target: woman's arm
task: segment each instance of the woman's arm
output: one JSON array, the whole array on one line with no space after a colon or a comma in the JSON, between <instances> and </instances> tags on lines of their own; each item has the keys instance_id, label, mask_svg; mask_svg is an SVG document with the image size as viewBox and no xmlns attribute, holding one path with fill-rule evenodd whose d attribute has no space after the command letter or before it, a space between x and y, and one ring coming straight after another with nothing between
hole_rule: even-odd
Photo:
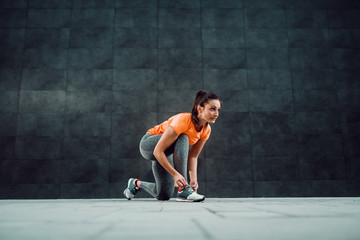
<instances>
[{"instance_id":1,"label":"woman's arm","mask_svg":"<svg viewBox=\"0 0 360 240\"><path fill-rule=\"evenodd\" d=\"M153 154L158 161L174 178L175 183L175 187L177 187L182 188L187 186L188 185L184 178L170 163L167 158L165 154L165 150L169 148L176 140L178 137L177 133L175 131L172 126L169 126L165 131L163 134L155 147Z\"/></svg>"},{"instance_id":2,"label":"woman's arm","mask_svg":"<svg viewBox=\"0 0 360 240\"><path fill-rule=\"evenodd\" d=\"M206 142L206 140L199 139L197 143L193 145L189 153L188 160L188 167L190 179L190 185L195 185L195 190L196 192L198 187L197 176L197 169L198 157L202 150Z\"/></svg>"}]
</instances>

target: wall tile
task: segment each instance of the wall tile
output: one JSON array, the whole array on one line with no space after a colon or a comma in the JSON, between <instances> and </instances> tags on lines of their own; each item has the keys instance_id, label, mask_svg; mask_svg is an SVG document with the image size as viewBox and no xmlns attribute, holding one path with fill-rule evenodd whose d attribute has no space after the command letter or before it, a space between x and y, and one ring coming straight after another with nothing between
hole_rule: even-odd
<instances>
[{"instance_id":1,"label":"wall tile","mask_svg":"<svg viewBox=\"0 0 360 240\"><path fill-rule=\"evenodd\" d=\"M360 134L360 112L358 111L356 112L343 112L341 113L341 117L342 133L345 134Z\"/></svg>"},{"instance_id":2,"label":"wall tile","mask_svg":"<svg viewBox=\"0 0 360 240\"><path fill-rule=\"evenodd\" d=\"M22 28L26 27L27 21L27 9L0 9L0 27L5 28Z\"/></svg>"},{"instance_id":3,"label":"wall tile","mask_svg":"<svg viewBox=\"0 0 360 240\"><path fill-rule=\"evenodd\" d=\"M28 4L28 0L19 0L15 1L11 0L4 0L0 2L0 8L27 8Z\"/></svg>"},{"instance_id":4,"label":"wall tile","mask_svg":"<svg viewBox=\"0 0 360 240\"><path fill-rule=\"evenodd\" d=\"M287 8L292 8L299 9L303 8L307 9L318 8L325 8L329 7L329 0L315 0L317 1L309 0L297 1L289 0L285 0L286 9Z\"/></svg>"},{"instance_id":5,"label":"wall tile","mask_svg":"<svg viewBox=\"0 0 360 240\"><path fill-rule=\"evenodd\" d=\"M17 137L16 139L15 154L17 159L60 159L62 150L62 139L59 137L52 137L30 136L24 137Z\"/></svg>"},{"instance_id":6,"label":"wall tile","mask_svg":"<svg viewBox=\"0 0 360 240\"><path fill-rule=\"evenodd\" d=\"M72 199L89 198L93 198L93 184L91 183L70 183L68 184L61 184L60 197L66 199Z\"/></svg>"},{"instance_id":7,"label":"wall tile","mask_svg":"<svg viewBox=\"0 0 360 240\"><path fill-rule=\"evenodd\" d=\"M72 4L72 0L53 1L50 0L29 0L29 8L71 8Z\"/></svg>"},{"instance_id":8,"label":"wall tile","mask_svg":"<svg viewBox=\"0 0 360 240\"><path fill-rule=\"evenodd\" d=\"M340 9L359 9L360 7L360 3L358 1L348 0L342 1L332 0L328 0L328 4L329 8Z\"/></svg>"},{"instance_id":9,"label":"wall tile","mask_svg":"<svg viewBox=\"0 0 360 240\"><path fill-rule=\"evenodd\" d=\"M27 27L34 28L62 28L66 27L66 28L70 26L70 21L72 13L71 9L29 9L28 14L28 20Z\"/></svg>"},{"instance_id":10,"label":"wall tile","mask_svg":"<svg viewBox=\"0 0 360 240\"><path fill-rule=\"evenodd\" d=\"M222 69L233 69L246 68L245 49L235 48L236 49L222 48L209 48L207 49L203 49L203 64L204 68L209 69L215 68Z\"/></svg>"},{"instance_id":11,"label":"wall tile","mask_svg":"<svg viewBox=\"0 0 360 240\"><path fill-rule=\"evenodd\" d=\"M202 88L202 70L200 69L160 69L159 72L158 89L163 91L168 90L194 90L194 91L198 90Z\"/></svg>"},{"instance_id":12,"label":"wall tile","mask_svg":"<svg viewBox=\"0 0 360 240\"><path fill-rule=\"evenodd\" d=\"M247 71L244 69L222 70L224 69L204 69L203 74L204 84L204 88L210 91L217 92L215 91L222 90L245 90L248 88L247 83Z\"/></svg>"},{"instance_id":13,"label":"wall tile","mask_svg":"<svg viewBox=\"0 0 360 240\"><path fill-rule=\"evenodd\" d=\"M16 137L14 136L0 136L0 159L14 159L15 157L15 143Z\"/></svg>"},{"instance_id":14,"label":"wall tile","mask_svg":"<svg viewBox=\"0 0 360 240\"><path fill-rule=\"evenodd\" d=\"M113 48L69 48L68 64L68 68L72 69L112 69L114 61L113 58Z\"/></svg>"},{"instance_id":15,"label":"wall tile","mask_svg":"<svg viewBox=\"0 0 360 240\"><path fill-rule=\"evenodd\" d=\"M154 69L124 69L120 70L114 70L113 90L117 91L120 90L126 90L130 91L135 90L156 90L157 88L157 84L158 74L156 70Z\"/></svg>"},{"instance_id":16,"label":"wall tile","mask_svg":"<svg viewBox=\"0 0 360 240\"><path fill-rule=\"evenodd\" d=\"M360 79L360 70L340 70L335 72L336 82L336 84L338 89L360 89L360 81L357 81L357 79Z\"/></svg>"},{"instance_id":17,"label":"wall tile","mask_svg":"<svg viewBox=\"0 0 360 240\"><path fill-rule=\"evenodd\" d=\"M243 1L225 0L220 1L214 0L209 0L205 1L201 1L201 7L204 8L239 8L243 8Z\"/></svg>"},{"instance_id":18,"label":"wall tile","mask_svg":"<svg viewBox=\"0 0 360 240\"><path fill-rule=\"evenodd\" d=\"M286 10L287 22L287 26L290 28L328 28L328 17L327 10L325 9L288 9Z\"/></svg>"},{"instance_id":19,"label":"wall tile","mask_svg":"<svg viewBox=\"0 0 360 240\"><path fill-rule=\"evenodd\" d=\"M291 90L249 90L249 107L250 111L293 111L294 107L292 94Z\"/></svg>"},{"instance_id":20,"label":"wall tile","mask_svg":"<svg viewBox=\"0 0 360 240\"><path fill-rule=\"evenodd\" d=\"M61 178L63 183L102 183L107 182L108 178L109 168L109 159L73 159L67 160L67 159L62 161L62 168L67 170L62 172Z\"/></svg>"},{"instance_id":21,"label":"wall tile","mask_svg":"<svg viewBox=\"0 0 360 240\"><path fill-rule=\"evenodd\" d=\"M76 28L89 27L87 26L98 27L109 27L113 26L114 20L115 10L113 9L74 9L72 10L71 21L71 26Z\"/></svg>"},{"instance_id":22,"label":"wall tile","mask_svg":"<svg viewBox=\"0 0 360 240\"><path fill-rule=\"evenodd\" d=\"M203 28L243 28L244 26L244 16L243 9L223 9L209 8L211 9L204 8L202 11L201 15L202 19L201 23Z\"/></svg>"},{"instance_id":23,"label":"wall tile","mask_svg":"<svg viewBox=\"0 0 360 240\"><path fill-rule=\"evenodd\" d=\"M267 134L261 133L259 134L252 134L252 152L253 156L266 157L295 157L297 153L297 140L295 135L291 134ZM276 146L283 146L280 148Z\"/></svg>"},{"instance_id":24,"label":"wall tile","mask_svg":"<svg viewBox=\"0 0 360 240\"><path fill-rule=\"evenodd\" d=\"M96 113L94 112L101 113L106 113L111 112L112 108L112 91L97 91L93 90L91 91L68 91L66 95L66 102L65 111L68 113L90 113L88 112Z\"/></svg>"},{"instance_id":25,"label":"wall tile","mask_svg":"<svg viewBox=\"0 0 360 240\"><path fill-rule=\"evenodd\" d=\"M190 112L192 107L194 98L195 97L195 93L194 91L184 90L168 90L166 91L159 91L158 110L160 112Z\"/></svg>"},{"instance_id":26,"label":"wall tile","mask_svg":"<svg viewBox=\"0 0 360 240\"><path fill-rule=\"evenodd\" d=\"M15 184L17 185L13 185L12 194L12 198L17 199L57 199L60 197L59 184Z\"/></svg>"},{"instance_id":27,"label":"wall tile","mask_svg":"<svg viewBox=\"0 0 360 240\"><path fill-rule=\"evenodd\" d=\"M339 114L332 112L297 112L296 115L296 124L297 132L301 134L308 134L329 133L341 133L340 118Z\"/></svg>"},{"instance_id":28,"label":"wall tile","mask_svg":"<svg viewBox=\"0 0 360 240\"><path fill-rule=\"evenodd\" d=\"M346 180L346 168L345 161L344 157L328 157L320 157L316 158L312 157L305 158L301 157L299 160L301 176L301 180Z\"/></svg>"},{"instance_id":29,"label":"wall tile","mask_svg":"<svg viewBox=\"0 0 360 240\"><path fill-rule=\"evenodd\" d=\"M102 137L111 136L111 115L106 113L90 113L82 114L77 113L73 114L65 114L64 131L64 136L95 136Z\"/></svg>"},{"instance_id":30,"label":"wall tile","mask_svg":"<svg viewBox=\"0 0 360 240\"><path fill-rule=\"evenodd\" d=\"M295 111L299 112L306 111L304 112L319 111L328 111L337 110L338 108L338 101L336 91L324 90L294 90Z\"/></svg>"},{"instance_id":31,"label":"wall tile","mask_svg":"<svg viewBox=\"0 0 360 240\"><path fill-rule=\"evenodd\" d=\"M343 28L347 29L352 28L359 28L360 26L360 18L359 20L360 9L333 9L329 10L329 27L332 28Z\"/></svg>"},{"instance_id":32,"label":"wall tile","mask_svg":"<svg viewBox=\"0 0 360 240\"><path fill-rule=\"evenodd\" d=\"M253 157L254 174L254 178L255 182L262 181L295 181L299 180L299 170L298 161L296 157Z\"/></svg>"},{"instance_id":33,"label":"wall tile","mask_svg":"<svg viewBox=\"0 0 360 240\"><path fill-rule=\"evenodd\" d=\"M202 66L202 57L201 55L202 53L200 48L193 49L189 48L173 48L169 49L159 49L159 68L164 68L168 69L175 68L201 68Z\"/></svg>"},{"instance_id":34,"label":"wall tile","mask_svg":"<svg viewBox=\"0 0 360 240\"><path fill-rule=\"evenodd\" d=\"M135 0L131 1L123 0L115 0L116 9L117 8L156 8L158 7L157 2L159 1L155 0Z\"/></svg>"},{"instance_id":35,"label":"wall tile","mask_svg":"<svg viewBox=\"0 0 360 240\"><path fill-rule=\"evenodd\" d=\"M112 135L135 134L145 134L146 131L152 127L158 124L157 121L157 113L153 112L145 112L143 113L140 112L136 113L124 113L114 114L112 115L111 132Z\"/></svg>"},{"instance_id":36,"label":"wall tile","mask_svg":"<svg viewBox=\"0 0 360 240\"><path fill-rule=\"evenodd\" d=\"M332 49L332 52L334 60L334 67L337 69L357 69L357 71L360 67L360 50L356 49Z\"/></svg>"},{"instance_id":37,"label":"wall tile","mask_svg":"<svg viewBox=\"0 0 360 240\"><path fill-rule=\"evenodd\" d=\"M0 46L6 48L23 48L24 46L25 29L20 29L11 28L7 29L0 29Z\"/></svg>"},{"instance_id":38,"label":"wall tile","mask_svg":"<svg viewBox=\"0 0 360 240\"><path fill-rule=\"evenodd\" d=\"M111 157L117 159L132 158L141 159L142 157L139 150L139 144L141 139L145 133L144 133L140 135L131 134L123 135L113 135L111 138Z\"/></svg>"},{"instance_id":39,"label":"wall tile","mask_svg":"<svg viewBox=\"0 0 360 240\"><path fill-rule=\"evenodd\" d=\"M309 157L313 158L332 157L342 157L343 153L342 136L339 134L298 134L298 151L299 157Z\"/></svg>"},{"instance_id":40,"label":"wall tile","mask_svg":"<svg viewBox=\"0 0 360 240\"><path fill-rule=\"evenodd\" d=\"M297 89L306 90L332 90L336 89L336 82L337 76L335 71L333 70L319 69L310 70L306 69L307 70L292 70L291 73L293 88L297 90Z\"/></svg>"},{"instance_id":41,"label":"wall tile","mask_svg":"<svg viewBox=\"0 0 360 240\"><path fill-rule=\"evenodd\" d=\"M357 135L353 133L349 134L343 135L344 141L344 152L346 157L353 159L359 159L360 153L360 151L358 147L357 147L360 141L360 137Z\"/></svg>"},{"instance_id":42,"label":"wall tile","mask_svg":"<svg viewBox=\"0 0 360 240\"><path fill-rule=\"evenodd\" d=\"M112 183L120 183L125 184L121 187L121 191L126 188L127 182L130 177L137 178L149 182L155 182L152 172L151 167L151 160L147 160L142 158L124 158L122 159L114 158L110 160L110 166L111 166L109 182Z\"/></svg>"},{"instance_id":43,"label":"wall tile","mask_svg":"<svg viewBox=\"0 0 360 240\"><path fill-rule=\"evenodd\" d=\"M332 69L335 65L335 68L337 64L333 61L332 54L328 49L324 48L312 48L311 51L306 50L308 49L303 48L291 48L290 51L290 60L291 68L294 69L323 69L321 68Z\"/></svg>"},{"instance_id":44,"label":"wall tile","mask_svg":"<svg viewBox=\"0 0 360 240\"><path fill-rule=\"evenodd\" d=\"M113 38L114 34L113 29L112 27L73 27L75 28L71 28L71 30L70 47L75 48L91 48L112 47L113 45Z\"/></svg>"},{"instance_id":45,"label":"wall tile","mask_svg":"<svg viewBox=\"0 0 360 240\"><path fill-rule=\"evenodd\" d=\"M122 48L153 48L157 47L158 38L157 37L157 28L116 28L115 30L114 45L115 47ZM112 40L112 38L109 39Z\"/></svg>"},{"instance_id":46,"label":"wall tile","mask_svg":"<svg viewBox=\"0 0 360 240\"><path fill-rule=\"evenodd\" d=\"M19 92L17 91L1 91L0 98L0 112L3 113L14 113L18 111Z\"/></svg>"},{"instance_id":47,"label":"wall tile","mask_svg":"<svg viewBox=\"0 0 360 240\"><path fill-rule=\"evenodd\" d=\"M201 21L200 14L199 10L195 9L187 9L181 8L183 9L159 9L159 23L158 21L159 28L200 28L201 26Z\"/></svg>"},{"instance_id":48,"label":"wall tile","mask_svg":"<svg viewBox=\"0 0 360 240\"><path fill-rule=\"evenodd\" d=\"M346 181L342 180L330 181L332 180L321 180L317 181L304 181L301 183L301 187L303 194L304 197L326 197L324 196L331 197L342 197L347 196L347 190Z\"/></svg>"},{"instance_id":49,"label":"wall tile","mask_svg":"<svg viewBox=\"0 0 360 240\"><path fill-rule=\"evenodd\" d=\"M159 8L180 8L184 9L189 8L199 8L200 6L200 0L159 0Z\"/></svg>"},{"instance_id":50,"label":"wall tile","mask_svg":"<svg viewBox=\"0 0 360 240\"><path fill-rule=\"evenodd\" d=\"M288 30L289 42L289 47L292 48L320 48L329 47L330 45L330 39L328 29L290 29Z\"/></svg>"},{"instance_id":51,"label":"wall tile","mask_svg":"<svg viewBox=\"0 0 360 240\"><path fill-rule=\"evenodd\" d=\"M249 134L250 132L250 120L249 113L247 112L220 112L219 116L214 126L217 129L213 131L217 131L219 129L222 133L226 135L229 134L229 135L234 134L244 134L242 133Z\"/></svg>"},{"instance_id":52,"label":"wall tile","mask_svg":"<svg viewBox=\"0 0 360 240\"><path fill-rule=\"evenodd\" d=\"M247 71L248 75L248 85L249 89L268 89L266 90L275 89L284 90L293 88L292 87L290 73L288 70L258 70L252 69Z\"/></svg>"},{"instance_id":53,"label":"wall tile","mask_svg":"<svg viewBox=\"0 0 360 240\"><path fill-rule=\"evenodd\" d=\"M206 197L210 197L208 198L219 196L228 196L231 198L248 197L252 197L254 196L253 189L253 182L249 181L231 181L215 182L210 181L206 182Z\"/></svg>"},{"instance_id":54,"label":"wall tile","mask_svg":"<svg viewBox=\"0 0 360 240\"><path fill-rule=\"evenodd\" d=\"M20 91L19 112L23 113L27 112L40 113L60 113L64 112L65 106L65 91L42 91Z\"/></svg>"},{"instance_id":55,"label":"wall tile","mask_svg":"<svg viewBox=\"0 0 360 240\"><path fill-rule=\"evenodd\" d=\"M245 46L245 37L244 30L240 28L203 28L202 31L202 47L205 48L244 48Z\"/></svg>"},{"instance_id":56,"label":"wall tile","mask_svg":"<svg viewBox=\"0 0 360 240\"><path fill-rule=\"evenodd\" d=\"M0 116L0 136L16 136L16 130L17 118L17 114L15 113L1 113Z\"/></svg>"},{"instance_id":57,"label":"wall tile","mask_svg":"<svg viewBox=\"0 0 360 240\"><path fill-rule=\"evenodd\" d=\"M130 28L156 28L157 26L157 22L158 16L157 9L148 8L148 9L144 8L134 9L126 8L128 9L116 9L115 12L115 27Z\"/></svg>"},{"instance_id":58,"label":"wall tile","mask_svg":"<svg viewBox=\"0 0 360 240\"><path fill-rule=\"evenodd\" d=\"M113 91L113 110L112 108L113 113L124 113L145 112L157 112L157 92L151 92L143 90L139 91Z\"/></svg>"},{"instance_id":59,"label":"wall tile","mask_svg":"<svg viewBox=\"0 0 360 240\"><path fill-rule=\"evenodd\" d=\"M43 68L37 69L23 69L22 74L21 89L24 90L65 90L66 82L66 70L55 70Z\"/></svg>"},{"instance_id":60,"label":"wall tile","mask_svg":"<svg viewBox=\"0 0 360 240\"><path fill-rule=\"evenodd\" d=\"M344 111L358 111L360 108L360 89L348 90L342 89L344 90L338 90L338 95L340 108Z\"/></svg>"},{"instance_id":61,"label":"wall tile","mask_svg":"<svg viewBox=\"0 0 360 240\"><path fill-rule=\"evenodd\" d=\"M78 137L65 137L63 147L63 153L62 155L64 159L104 159L108 159L110 156L110 148L111 150L110 141L111 143L110 137L102 137L88 136L90 137L83 136Z\"/></svg>"},{"instance_id":62,"label":"wall tile","mask_svg":"<svg viewBox=\"0 0 360 240\"><path fill-rule=\"evenodd\" d=\"M21 74L21 70L19 69L0 69L0 80L1 78L0 85L0 91L15 91L20 89Z\"/></svg>"},{"instance_id":63,"label":"wall tile","mask_svg":"<svg viewBox=\"0 0 360 240\"><path fill-rule=\"evenodd\" d=\"M114 0L73 0L73 8L110 8L114 8L115 6L114 4Z\"/></svg>"},{"instance_id":64,"label":"wall tile","mask_svg":"<svg viewBox=\"0 0 360 240\"><path fill-rule=\"evenodd\" d=\"M246 26L250 28L285 28L286 26L286 11L283 9L273 9L255 8L251 8L249 9L245 9L245 16Z\"/></svg>"},{"instance_id":65,"label":"wall tile","mask_svg":"<svg viewBox=\"0 0 360 240\"><path fill-rule=\"evenodd\" d=\"M249 95L247 91L243 90L235 91L237 90L219 90L215 92L217 93L216 94L223 102L223 104L222 111L227 112L248 112L249 110Z\"/></svg>"},{"instance_id":66,"label":"wall tile","mask_svg":"<svg viewBox=\"0 0 360 240\"><path fill-rule=\"evenodd\" d=\"M81 70L67 70L67 90L108 90L112 90L113 78L113 69L95 69L87 70L83 69Z\"/></svg>"},{"instance_id":67,"label":"wall tile","mask_svg":"<svg viewBox=\"0 0 360 240\"><path fill-rule=\"evenodd\" d=\"M69 28L35 28L33 29L29 28L26 30L25 47L28 48L36 48L40 47L51 48L66 48L69 46L70 30Z\"/></svg>"},{"instance_id":68,"label":"wall tile","mask_svg":"<svg viewBox=\"0 0 360 240\"><path fill-rule=\"evenodd\" d=\"M158 66L158 50L154 48L119 48L114 50L114 68L119 69L142 69L157 68Z\"/></svg>"},{"instance_id":69,"label":"wall tile","mask_svg":"<svg viewBox=\"0 0 360 240\"><path fill-rule=\"evenodd\" d=\"M6 170L12 172L13 177L12 182L15 184L56 184L60 183L61 171L61 164L60 160L50 160L46 159L46 160L40 159L42 160L25 160L15 161L12 168Z\"/></svg>"},{"instance_id":70,"label":"wall tile","mask_svg":"<svg viewBox=\"0 0 360 240\"><path fill-rule=\"evenodd\" d=\"M259 134L263 133L268 134L290 134L295 133L295 114L291 112L250 112L251 126L251 134Z\"/></svg>"},{"instance_id":71,"label":"wall tile","mask_svg":"<svg viewBox=\"0 0 360 240\"><path fill-rule=\"evenodd\" d=\"M0 64L1 68L21 68L22 66L22 55L23 49L19 48L0 48L1 53L0 58Z\"/></svg>"},{"instance_id":72,"label":"wall tile","mask_svg":"<svg viewBox=\"0 0 360 240\"><path fill-rule=\"evenodd\" d=\"M244 0L245 9L246 8L264 8L262 9L271 8L283 8L285 7L284 0L273 0L269 1L255 0Z\"/></svg>"},{"instance_id":73,"label":"wall tile","mask_svg":"<svg viewBox=\"0 0 360 240\"><path fill-rule=\"evenodd\" d=\"M298 197L302 196L301 182L295 181L257 181L255 182L254 183L254 196L257 197L276 197L274 196L281 197Z\"/></svg>"},{"instance_id":74,"label":"wall tile","mask_svg":"<svg viewBox=\"0 0 360 240\"><path fill-rule=\"evenodd\" d=\"M358 29L329 29L329 38L330 46L334 48L360 48L360 30Z\"/></svg>"},{"instance_id":75,"label":"wall tile","mask_svg":"<svg viewBox=\"0 0 360 240\"><path fill-rule=\"evenodd\" d=\"M57 136L61 137L63 133L64 121L63 114L55 113L20 113L17 120L17 135L20 136Z\"/></svg>"},{"instance_id":76,"label":"wall tile","mask_svg":"<svg viewBox=\"0 0 360 240\"><path fill-rule=\"evenodd\" d=\"M249 48L287 48L288 46L288 34L285 28L249 28L245 30L246 32L246 47Z\"/></svg>"},{"instance_id":77,"label":"wall tile","mask_svg":"<svg viewBox=\"0 0 360 240\"><path fill-rule=\"evenodd\" d=\"M158 43L158 47L161 48L200 48L202 44L201 41L201 30L198 28L163 28L159 30Z\"/></svg>"},{"instance_id":78,"label":"wall tile","mask_svg":"<svg viewBox=\"0 0 360 240\"><path fill-rule=\"evenodd\" d=\"M59 70L63 70L66 69L68 60L67 61L68 55L68 50L63 48L28 48L24 50L24 54L23 67L28 68L47 68Z\"/></svg>"},{"instance_id":79,"label":"wall tile","mask_svg":"<svg viewBox=\"0 0 360 240\"><path fill-rule=\"evenodd\" d=\"M247 65L248 69L288 69L289 67L289 52L287 48L258 48L254 49L247 49Z\"/></svg>"},{"instance_id":80,"label":"wall tile","mask_svg":"<svg viewBox=\"0 0 360 240\"><path fill-rule=\"evenodd\" d=\"M251 139L250 134L236 134L226 135L219 133L213 132L210 138L205 146L205 157L207 158L211 157L212 158L222 158L225 156L236 156L239 158L246 158L251 157Z\"/></svg>"},{"instance_id":81,"label":"wall tile","mask_svg":"<svg viewBox=\"0 0 360 240\"><path fill-rule=\"evenodd\" d=\"M242 181L251 181L253 178L252 173L251 158L206 158L206 175L207 181L211 181L212 179L216 179L220 182L225 181L230 181L228 182L235 181L233 182Z\"/></svg>"}]
</instances>

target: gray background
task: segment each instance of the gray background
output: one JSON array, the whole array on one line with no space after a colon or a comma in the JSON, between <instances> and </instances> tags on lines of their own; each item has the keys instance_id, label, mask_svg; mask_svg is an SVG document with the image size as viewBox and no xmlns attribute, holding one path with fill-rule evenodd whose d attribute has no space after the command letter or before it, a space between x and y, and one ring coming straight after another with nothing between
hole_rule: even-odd
<instances>
[{"instance_id":1,"label":"gray background","mask_svg":"<svg viewBox=\"0 0 360 240\"><path fill-rule=\"evenodd\" d=\"M212 127L212 135L199 159L200 192L208 197L359 196L360 192L360 131L360 1L310 0L222 0L62 0L0 0L0 198L97 198L120 197L129 177L138 177L144 180L153 180L149 161L142 159L138 150L138 142L146 130L176 113L190 111L195 92L200 89L212 91L222 98L224 106L219 119Z\"/></svg>"}]
</instances>

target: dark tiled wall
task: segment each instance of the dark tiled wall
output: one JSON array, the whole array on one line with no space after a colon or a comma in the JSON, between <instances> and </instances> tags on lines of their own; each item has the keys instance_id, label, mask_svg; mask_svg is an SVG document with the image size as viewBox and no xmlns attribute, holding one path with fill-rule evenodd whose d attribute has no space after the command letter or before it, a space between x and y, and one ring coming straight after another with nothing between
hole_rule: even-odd
<instances>
[{"instance_id":1,"label":"dark tiled wall","mask_svg":"<svg viewBox=\"0 0 360 240\"><path fill-rule=\"evenodd\" d=\"M212 90L222 98L224 107L220 117L213 127L212 135L199 159L200 191L210 197L325 196L360 196L360 1L316 0L111 0L1 0L0 8L0 198L96 198L121 197L128 177L138 177L145 180L153 180L149 161L143 160L138 151L139 140L147 129L176 113L190 110L195 92L200 89Z\"/></svg>"}]
</instances>

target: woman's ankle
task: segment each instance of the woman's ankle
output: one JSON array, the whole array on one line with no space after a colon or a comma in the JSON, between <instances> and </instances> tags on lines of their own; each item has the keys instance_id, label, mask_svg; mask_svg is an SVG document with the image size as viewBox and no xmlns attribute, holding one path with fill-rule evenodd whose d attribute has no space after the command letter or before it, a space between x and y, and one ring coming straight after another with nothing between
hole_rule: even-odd
<instances>
[{"instance_id":1,"label":"woman's ankle","mask_svg":"<svg viewBox=\"0 0 360 240\"><path fill-rule=\"evenodd\" d=\"M135 187L139 188L140 190L140 186L141 182L138 178L135 182Z\"/></svg>"}]
</instances>

